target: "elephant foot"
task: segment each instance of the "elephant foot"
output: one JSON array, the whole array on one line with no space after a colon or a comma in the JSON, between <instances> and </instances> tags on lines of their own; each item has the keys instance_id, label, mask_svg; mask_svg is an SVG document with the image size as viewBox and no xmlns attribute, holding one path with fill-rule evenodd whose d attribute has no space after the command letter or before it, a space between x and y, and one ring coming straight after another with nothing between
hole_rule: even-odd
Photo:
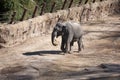
<instances>
[{"instance_id":1,"label":"elephant foot","mask_svg":"<svg viewBox=\"0 0 120 80\"><path fill-rule=\"evenodd\" d=\"M62 51L61 55L65 55L64 51L63 53Z\"/></svg>"},{"instance_id":2,"label":"elephant foot","mask_svg":"<svg viewBox=\"0 0 120 80\"><path fill-rule=\"evenodd\" d=\"M72 54L74 52L72 51L68 51L69 54Z\"/></svg>"},{"instance_id":3,"label":"elephant foot","mask_svg":"<svg viewBox=\"0 0 120 80\"><path fill-rule=\"evenodd\" d=\"M63 55L67 54L66 53L65 49L63 49L61 53Z\"/></svg>"},{"instance_id":4,"label":"elephant foot","mask_svg":"<svg viewBox=\"0 0 120 80\"><path fill-rule=\"evenodd\" d=\"M66 53L67 51L64 49L62 49L62 52Z\"/></svg>"},{"instance_id":5,"label":"elephant foot","mask_svg":"<svg viewBox=\"0 0 120 80\"><path fill-rule=\"evenodd\" d=\"M69 51L64 50L64 52L63 50L61 54L65 55L66 54L71 54L73 52Z\"/></svg>"},{"instance_id":6,"label":"elephant foot","mask_svg":"<svg viewBox=\"0 0 120 80\"><path fill-rule=\"evenodd\" d=\"M63 52L65 52L67 51L63 48L61 48L62 53Z\"/></svg>"},{"instance_id":7,"label":"elephant foot","mask_svg":"<svg viewBox=\"0 0 120 80\"><path fill-rule=\"evenodd\" d=\"M78 51L78 53L82 52L80 51L82 50Z\"/></svg>"},{"instance_id":8,"label":"elephant foot","mask_svg":"<svg viewBox=\"0 0 120 80\"><path fill-rule=\"evenodd\" d=\"M71 54L74 52L72 51L68 51L64 49L63 51L62 49L62 54L67 54L65 53Z\"/></svg>"},{"instance_id":9,"label":"elephant foot","mask_svg":"<svg viewBox=\"0 0 120 80\"><path fill-rule=\"evenodd\" d=\"M81 49L78 49L78 53L82 52L81 51Z\"/></svg>"},{"instance_id":10,"label":"elephant foot","mask_svg":"<svg viewBox=\"0 0 120 80\"><path fill-rule=\"evenodd\" d=\"M66 53L66 51L64 50L61 51L64 53Z\"/></svg>"}]
</instances>

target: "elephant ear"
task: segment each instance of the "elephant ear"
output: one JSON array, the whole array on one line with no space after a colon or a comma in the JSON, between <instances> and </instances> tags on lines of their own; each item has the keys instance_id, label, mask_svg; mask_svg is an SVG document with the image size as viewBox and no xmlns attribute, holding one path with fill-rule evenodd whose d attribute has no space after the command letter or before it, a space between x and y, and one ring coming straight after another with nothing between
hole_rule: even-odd
<instances>
[{"instance_id":1,"label":"elephant ear","mask_svg":"<svg viewBox=\"0 0 120 80\"><path fill-rule=\"evenodd\" d=\"M62 28L62 35L66 34L68 31L67 32L67 28L68 27L64 26Z\"/></svg>"}]
</instances>

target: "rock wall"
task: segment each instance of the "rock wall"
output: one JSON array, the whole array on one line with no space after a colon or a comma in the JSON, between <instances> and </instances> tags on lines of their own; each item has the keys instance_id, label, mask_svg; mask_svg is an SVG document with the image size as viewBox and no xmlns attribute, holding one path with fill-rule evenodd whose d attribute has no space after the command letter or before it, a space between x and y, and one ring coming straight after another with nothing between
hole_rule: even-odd
<instances>
[{"instance_id":1,"label":"rock wall","mask_svg":"<svg viewBox=\"0 0 120 80\"><path fill-rule=\"evenodd\" d=\"M117 13L120 13L120 0L107 0L107 1L91 3L77 7L75 7L65 10L58 10L57 12L51 13L47 13L41 16L36 17L31 19L16 23L17 24L1 25L0 26L0 48L5 47L10 47L21 43L28 39L36 36L40 36L45 35L51 33L51 29L54 27L55 23L59 20L64 21L73 20L78 22L82 22L93 21L102 20L106 19L109 15Z\"/></svg>"}]
</instances>

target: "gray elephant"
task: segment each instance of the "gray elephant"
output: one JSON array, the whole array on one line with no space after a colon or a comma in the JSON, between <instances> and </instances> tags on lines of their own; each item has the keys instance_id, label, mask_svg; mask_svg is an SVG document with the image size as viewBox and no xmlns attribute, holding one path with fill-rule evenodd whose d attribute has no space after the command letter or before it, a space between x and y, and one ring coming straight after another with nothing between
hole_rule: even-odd
<instances>
[{"instance_id":1,"label":"gray elephant","mask_svg":"<svg viewBox=\"0 0 120 80\"><path fill-rule=\"evenodd\" d=\"M65 23L57 22L57 23L54 28L51 36L51 40L53 45L56 46L57 44L55 42L55 38L59 37L57 36L62 36L62 37L61 41L62 39L61 44L61 50L65 53L71 53L71 46L73 46L74 42L77 41L78 45L78 52L82 51L81 50L82 47L83 49L82 35L83 37L83 29L82 31L81 27L79 23L72 22L68 21L70 22L63 22Z\"/></svg>"}]
</instances>

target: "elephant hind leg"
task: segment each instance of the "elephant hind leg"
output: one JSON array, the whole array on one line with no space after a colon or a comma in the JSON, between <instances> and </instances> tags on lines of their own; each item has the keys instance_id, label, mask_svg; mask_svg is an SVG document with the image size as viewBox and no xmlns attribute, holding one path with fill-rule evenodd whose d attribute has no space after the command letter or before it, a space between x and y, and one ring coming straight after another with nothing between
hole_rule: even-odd
<instances>
[{"instance_id":1,"label":"elephant hind leg","mask_svg":"<svg viewBox=\"0 0 120 80\"><path fill-rule=\"evenodd\" d=\"M83 41L81 39L81 48L85 49L84 48Z\"/></svg>"},{"instance_id":2,"label":"elephant hind leg","mask_svg":"<svg viewBox=\"0 0 120 80\"><path fill-rule=\"evenodd\" d=\"M84 48L83 42L82 39L82 35L77 42L78 44L78 52L80 52L82 48Z\"/></svg>"},{"instance_id":3,"label":"elephant hind leg","mask_svg":"<svg viewBox=\"0 0 120 80\"><path fill-rule=\"evenodd\" d=\"M78 43L78 52L82 51L81 50L81 45L80 41L76 42Z\"/></svg>"}]
</instances>

